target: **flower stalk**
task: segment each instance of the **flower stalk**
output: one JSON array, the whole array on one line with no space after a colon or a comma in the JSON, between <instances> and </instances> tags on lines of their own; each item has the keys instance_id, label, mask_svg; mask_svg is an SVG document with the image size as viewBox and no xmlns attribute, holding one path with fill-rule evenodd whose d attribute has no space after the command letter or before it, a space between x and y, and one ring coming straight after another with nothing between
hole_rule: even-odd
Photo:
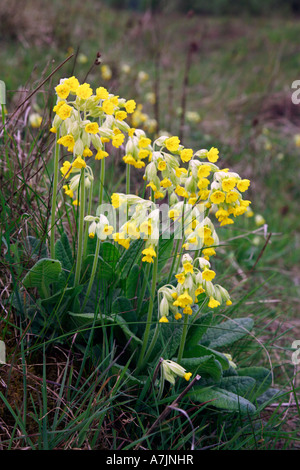
<instances>
[{"instance_id":1,"label":"flower stalk","mask_svg":"<svg viewBox=\"0 0 300 470\"><path fill-rule=\"evenodd\" d=\"M53 260L55 257L55 219L56 213L57 191L58 186L59 164L59 150L58 137L56 133L55 149L54 158L54 174L53 179L52 202L51 207L50 230L50 256Z\"/></svg>"},{"instance_id":2,"label":"flower stalk","mask_svg":"<svg viewBox=\"0 0 300 470\"><path fill-rule=\"evenodd\" d=\"M84 168L81 169L80 184L80 197L79 201L80 203L79 218L78 237L77 254L75 274L74 285L75 286L79 285L80 279L81 270L82 262L83 249L84 233L84 225L85 203L85 186L84 182L85 176L85 172Z\"/></svg>"}]
</instances>

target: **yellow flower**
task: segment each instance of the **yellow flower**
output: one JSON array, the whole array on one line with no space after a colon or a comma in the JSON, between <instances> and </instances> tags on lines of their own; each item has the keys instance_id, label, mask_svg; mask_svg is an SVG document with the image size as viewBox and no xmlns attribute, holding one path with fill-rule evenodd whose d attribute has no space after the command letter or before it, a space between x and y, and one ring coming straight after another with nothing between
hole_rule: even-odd
<instances>
[{"instance_id":1,"label":"yellow flower","mask_svg":"<svg viewBox=\"0 0 300 470\"><path fill-rule=\"evenodd\" d=\"M220 302L216 300L212 297L211 296L208 304L209 309L210 308L215 308L219 306L220 304Z\"/></svg>"},{"instance_id":2,"label":"yellow flower","mask_svg":"<svg viewBox=\"0 0 300 470\"><path fill-rule=\"evenodd\" d=\"M146 187L150 187L153 191L157 191L158 189L155 184L151 181L150 182Z\"/></svg>"},{"instance_id":3,"label":"yellow flower","mask_svg":"<svg viewBox=\"0 0 300 470\"><path fill-rule=\"evenodd\" d=\"M104 81L105 80L110 80L112 76L112 72L111 68L107 65L102 65L101 68L101 75Z\"/></svg>"},{"instance_id":4,"label":"yellow flower","mask_svg":"<svg viewBox=\"0 0 300 470\"><path fill-rule=\"evenodd\" d=\"M82 99L88 99L93 93L93 91L88 83L84 83L77 88L76 93L77 96Z\"/></svg>"},{"instance_id":5,"label":"yellow flower","mask_svg":"<svg viewBox=\"0 0 300 470\"><path fill-rule=\"evenodd\" d=\"M66 135L58 139L57 143L62 145L67 148L68 151L73 152L74 144L75 146L75 141L73 136L69 134Z\"/></svg>"},{"instance_id":6,"label":"yellow flower","mask_svg":"<svg viewBox=\"0 0 300 470\"><path fill-rule=\"evenodd\" d=\"M208 268L207 268L203 270L202 274L202 278L207 281L212 281L213 278L214 280L215 275L216 275L214 271Z\"/></svg>"},{"instance_id":7,"label":"yellow flower","mask_svg":"<svg viewBox=\"0 0 300 470\"><path fill-rule=\"evenodd\" d=\"M130 128L128 131L128 135L129 137L133 137L136 130L135 128Z\"/></svg>"},{"instance_id":8,"label":"yellow flower","mask_svg":"<svg viewBox=\"0 0 300 470\"><path fill-rule=\"evenodd\" d=\"M149 248L145 248L142 252L142 254L145 256L142 259L142 261L150 263L154 262L153 261L153 257L155 257L157 256L155 251L151 245Z\"/></svg>"},{"instance_id":9,"label":"yellow flower","mask_svg":"<svg viewBox=\"0 0 300 470\"><path fill-rule=\"evenodd\" d=\"M180 284L183 284L185 280L185 273L178 273L180 274L176 274L175 277Z\"/></svg>"},{"instance_id":10,"label":"yellow flower","mask_svg":"<svg viewBox=\"0 0 300 470\"><path fill-rule=\"evenodd\" d=\"M222 190L226 192L228 192L230 191L235 187L236 183L236 179L232 177L228 177L230 178L224 178L222 181Z\"/></svg>"},{"instance_id":11,"label":"yellow flower","mask_svg":"<svg viewBox=\"0 0 300 470\"><path fill-rule=\"evenodd\" d=\"M241 192L244 192L249 188L250 184L250 180L246 179L241 179L243 180L238 181L237 185L237 189Z\"/></svg>"},{"instance_id":12,"label":"yellow flower","mask_svg":"<svg viewBox=\"0 0 300 470\"><path fill-rule=\"evenodd\" d=\"M103 102L102 107L103 111L108 115L112 115L114 113L115 105L113 103L110 99L107 99Z\"/></svg>"},{"instance_id":13,"label":"yellow flower","mask_svg":"<svg viewBox=\"0 0 300 470\"><path fill-rule=\"evenodd\" d=\"M150 155L150 151L145 149L141 149L140 151L139 149L138 155L139 159L143 159L148 158L146 157Z\"/></svg>"},{"instance_id":14,"label":"yellow flower","mask_svg":"<svg viewBox=\"0 0 300 470\"><path fill-rule=\"evenodd\" d=\"M63 83L55 87L55 88L57 95L62 99L66 99L71 91L69 86L65 83Z\"/></svg>"},{"instance_id":15,"label":"yellow flower","mask_svg":"<svg viewBox=\"0 0 300 470\"><path fill-rule=\"evenodd\" d=\"M101 99L106 100L108 98L109 94L109 93L105 87L98 87L96 90L96 95L98 99Z\"/></svg>"},{"instance_id":16,"label":"yellow flower","mask_svg":"<svg viewBox=\"0 0 300 470\"><path fill-rule=\"evenodd\" d=\"M221 221L220 225L221 227L226 225L233 224L234 222L233 220L228 217L226 218L225 218Z\"/></svg>"},{"instance_id":17,"label":"yellow flower","mask_svg":"<svg viewBox=\"0 0 300 470\"><path fill-rule=\"evenodd\" d=\"M185 274L189 273L193 273L194 272L193 270L193 266L191 262L187 261L183 263L184 272Z\"/></svg>"},{"instance_id":18,"label":"yellow flower","mask_svg":"<svg viewBox=\"0 0 300 470\"><path fill-rule=\"evenodd\" d=\"M116 193L113 193L111 197L112 204L114 208L119 208L120 206L124 201L124 199L122 199L120 195Z\"/></svg>"},{"instance_id":19,"label":"yellow flower","mask_svg":"<svg viewBox=\"0 0 300 470\"><path fill-rule=\"evenodd\" d=\"M184 149L183 149L180 154L180 157L183 162L189 162L193 156L193 150L191 149L186 149L188 148Z\"/></svg>"},{"instance_id":20,"label":"yellow flower","mask_svg":"<svg viewBox=\"0 0 300 470\"><path fill-rule=\"evenodd\" d=\"M124 134L121 133L116 135L112 138L112 144L115 148L119 148L123 143L125 138Z\"/></svg>"},{"instance_id":21,"label":"yellow flower","mask_svg":"<svg viewBox=\"0 0 300 470\"><path fill-rule=\"evenodd\" d=\"M213 192L210 198L210 201L215 204L219 204L223 202L224 202L225 198L225 194L219 190L215 190L217 191Z\"/></svg>"},{"instance_id":22,"label":"yellow flower","mask_svg":"<svg viewBox=\"0 0 300 470\"><path fill-rule=\"evenodd\" d=\"M139 148L144 148L148 147L151 143L151 140L150 139L145 137L141 137L139 140L138 145Z\"/></svg>"},{"instance_id":23,"label":"yellow flower","mask_svg":"<svg viewBox=\"0 0 300 470\"><path fill-rule=\"evenodd\" d=\"M123 233L115 233L114 235L113 233L113 238L115 242L116 242L122 246L126 249L128 249L130 245L130 240L129 238L125 239L123 235Z\"/></svg>"},{"instance_id":24,"label":"yellow flower","mask_svg":"<svg viewBox=\"0 0 300 470\"><path fill-rule=\"evenodd\" d=\"M70 117L72 111L72 107L64 103L63 105L59 106L59 108L56 112L59 117L63 120L64 120Z\"/></svg>"},{"instance_id":25,"label":"yellow flower","mask_svg":"<svg viewBox=\"0 0 300 470\"><path fill-rule=\"evenodd\" d=\"M79 83L78 79L76 77L72 76L73 77L70 77L66 80L65 80L64 84L69 86L70 90L71 93L74 94L78 88L80 84Z\"/></svg>"},{"instance_id":26,"label":"yellow flower","mask_svg":"<svg viewBox=\"0 0 300 470\"><path fill-rule=\"evenodd\" d=\"M184 379L187 381L189 381L192 375L193 374L189 372L184 374Z\"/></svg>"},{"instance_id":27,"label":"yellow flower","mask_svg":"<svg viewBox=\"0 0 300 470\"><path fill-rule=\"evenodd\" d=\"M188 171L186 170L188 169L177 167L175 171L176 177L180 178L182 174L187 174Z\"/></svg>"},{"instance_id":28,"label":"yellow flower","mask_svg":"<svg viewBox=\"0 0 300 470\"><path fill-rule=\"evenodd\" d=\"M239 194L238 193L234 191L231 191L226 194L226 203L229 204L236 202L239 197Z\"/></svg>"},{"instance_id":29,"label":"yellow flower","mask_svg":"<svg viewBox=\"0 0 300 470\"><path fill-rule=\"evenodd\" d=\"M164 198L164 193L161 192L161 191L157 191L154 193L154 197L155 199L159 199Z\"/></svg>"},{"instance_id":30,"label":"yellow flower","mask_svg":"<svg viewBox=\"0 0 300 470\"><path fill-rule=\"evenodd\" d=\"M106 151L99 149L96 154L95 157L96 160L102 160L104 158L108 157L109 154Z\"/></svg>"},{"instance_id":31,"label":"yellow flower","mask_svg":"<svg viewBox=\"0 0 300 470\"><path fill-rule=\"evenodd\" d=\"M50 128L50 132L55 133L57 133L57 128L54 126Z\"/></svg>"},{"instance_id":32,"label":"yellow flower","mask_svg":"<svg viewBox=\"0 0 300 470\"><path fill-rule=\"evenodd\" d=\"M97 123L94 122L92 123L93 122L89 123L85 126L85 130L86 132L91 134L95 134L99 131L99 127Z\"/></svg>"},{"instance_id":33,"label":"yellow flower","mask_svg":"<svg viewBox=\"0 0 300 470\"><path fill-rule=\"evenodd\" d=\"M124 104L127 113L131 114L132 113L133 113L136 107L136 102L133 100L128 100L127 102L126 100L125 106Z\"/></svg>"},{"instance_id":34,"label":"yellow flower","mask_svg":"<svg viewBox=\"0 0 300 470\"><path fill-rule=\"evenodd\" d=\"M212 147L207 153L206 156L209 161L209 162L214 163L218 160L219 156L219 150L216 148Z\"/></svg>"},{"instance_id":35,"label":"yellow flower","mask_svg":"<svg viewBox=\"0 0 300 470\"><path fill-rule=\"evenodd\" d=\"M192 298L188 293L187 289L186 289L183 294L181 294L173 304L174 306L178 306L182 308L184 308L193 303L193 299Z\"/></svg>"},{"instance_id":36,"label":"yellow flower","mask_svg":"<svg viewBox=\"0 0 300 470\"><path fill-rule=\"evenodd\" d=\"M91 157L93 154L93 152L87 147L86 146L83 152L83 157Z\"/></svg>"},{"instance_id":37,"label":"yellow flower","mask_svg":"<svg viewBox=\"0 0 300 470\"><path fill-rule=\"evenodd\" d=\"M184 315L185 314L192 315L193 312L191 307L190 306L186 306L183 310Z\"/></svg>"},{"instance_id":38,"label":"yellow flower","mask_svg":"<svg viewBox=\"0 0 300 470\"><path fill-rule=\"evenodd\" d=\"M160 182L160 186L164 188L168 188L168 187L172 186L172 185L171 181L167 178L165 178Z\"/></svg>"},{"instance_id":39,"label":"yellow flower","mask_svg":"<svg viewBox=\"0 0 300 470\"><path fill-rule=\"evenodd\" d=\"M140 232L145 233L147 235L151 235L153 230L152 225L150 221L144 221L140 226Z\"/></svg>"},{"instance_id":40,"label":"yellow flower","mask_svg":"<svg viewBox=\"0 0 300 470\"><path fill-rule=\"evenodd\" d=\"M209 259L209 257L216 255L216 253L214 249L212 248L206 248L202 250L202 254L205 259Z\"/></svg>"},{"instance_id":41,"label":"yellow flower","mask_svg":"<svg viewBox=\"0 0 300 470\"><path fill-rule=\"evenodd\" d=\"M167 139L166 138L165 144L166 148L170 151L172 152L176 152L178 150L180 143L180 141L178 137L176 136L174 136Z\"/></svg>"},{"instance_id":42,"label":"yellow flower","mask_svg":"<svg viewBox=\"0 0 300 470\"><path fill-rule=\"evenodd\" d=\"M169 321L166 316L162 316L159 321L159 323L168 323Z\"/></svg>"},{"instance_id":43,"label":"yellow flower","mask_svg":"<svg viewBox=\"0 0 300 470\"><path fill-rule=\"evenodd\" d=\"M164 171L166 169L166 165L167 166L165 161L160 161L158 164L158 170L160 171Z\"/></svg>"},{"instance_id":44,"label":"yellow flower","mask_svg":"<svg viewBox=\"0 0 300 470\"><path fill-rule=\"evenodd\" d=\"M113 230L113 226L107 225L106 225L103 230L103 233L108 236L112 234Z\"/></svg>"},{"instance_id":45,"label":"yellow flower","mask_svg":"<svg viewBox=\"0 0 300 470\"><path fill-rule=\"evenodd\" d=\"M184 188L179 185L178 184L175 190L175 193L179 196L186 198L190 197L189 196L187 192Z\"/></svg>"},{"instance_id":46,"label":"yellow flower","mask_svg":"<svg viewBox=\"0 0 300 470\"><path fill-rule=\"evenodd\" d=\"M178 311L174 316L175 320L178 320L182 318L182 316Z\"/></svg>"},{"instance_id":47,"label":"yellow flower","mask_svg":"<svg viewBox=\"0 0 300 470\"><path fill-rule=\"evenodd\" d=\"M202 286L198 286L198 287L195 292L195 296L198 296L205 292L204 288Z\"/></svg>"},{"instance_id":48,"label":"yellow flower","mask_svg":"<svg viewBox=\"0 0 300 470\"><path fill-rule=\"evenodd\" d=\"M120 121L123 121L125 118L126 120L127 114L126 112L121 110L122 111L117 111L115 114L115 118Z\"/></svg>"},{"instance_id":49,"label":"yellow flower","mask_svg":"<svg viewBox=\"0 0 300 470\"><path fill-rule=\"evenodd\" d=\"M79 169L84 168L86 167L86 163L79 155L72 163L72 167L75 168Z\"/></svg>"},{"instance_id":50,"label":"yellow flower","mask_svg":"<svg viewBox=\"0 0 300 470\"><path fill-rule=\"evenodd\" d=\"M197 175L199 179L204 178L205 178L209 175L211 171L211 167L209 165L205 164L199 166Z\"/></svg>"},{"instance_id":51,"label":"yellow flower","mask_svg":"<svg viewBox=\"0 0 300 470\"><path fill-rule=\"evenodd\" d=\"M202 178L198 181L197 185L200 190L205 189L209 186L210 182L207 178Z\"/></svg>"}]
</instances>

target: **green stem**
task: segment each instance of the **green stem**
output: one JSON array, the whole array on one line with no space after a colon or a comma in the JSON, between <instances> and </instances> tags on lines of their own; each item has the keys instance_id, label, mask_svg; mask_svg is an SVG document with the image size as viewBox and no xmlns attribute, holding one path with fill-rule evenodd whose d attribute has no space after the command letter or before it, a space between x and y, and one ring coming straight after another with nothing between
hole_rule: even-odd
<instances>
[{"instance_id":1,"label":"green stem","mask_svg":"<svg viewBox=\"0 0 300 470\"><path fill-rule=\"evenodd\" d=\"M9 176L11 180L13 176L13 173L10 161L8 150L7 148L8 136L6 129L6 125L5 112L4 104L1 105L2 116L3 132L4 140L5 152L7 165L9 172Z\"/></svg>"},{"instance_id":2,"label":"green stem","mask_svg":"<svg viewBox=\"0 0 300 470\"><path fill-rule=\"evenodd\" d=\"M89 198L88 205L87 214L90 215L92 210L93 189L93 182L91 182L91 185L89 189ZM88 228L88 224L86 224L85 228L84 239L83 258L84 260L87 251L88 235L89 237Z\"/></svg>"},{"instance_id":3,"label":"green stem","mask_svg":"<svg viewBox=\"0 0 300 470\"><path fill-rule=\"evenodd\" d=\"M94 259L92 269L88 286L86 293L85 298L83 305L82 310L84 310L93 284L97 268L98 262L99 253L100 249L101 242L99 238L97 237Z\"/></svg>"},{"instance_id":4,"label":"green stem","mask_svg":"<svg viewBox=\"0 0 300 470\"><path fill-rule=\"evenodd\" d=\"M105 170L105 159L104 157L101 161L100 172L100 179L99 196L99 205L101 205L103 201L104 188Z\"/></svg>"},{"instance_id":5,"label":"green stem","mask_svg":"<svg viewBox=\"0 0 300 470\"><path fill-rule=\"evenodd\" d=\"M82 260L83 249L84 227L85 203L85 172L84 168L81 169L80 188L80 196L79 200L80 206L79 216L78 239L77 253L76 268L75 273L74 286L79 285L81 270Z\"/></svg>"},{"instance_id":6,"label":"green stem","mask_svg":"<svg viewBox=\"0 0 300 470\"><path fill-rule=\"evenodd\" d=\"M181 340L178 353L177 361L180 365L181 359L182 359L185 345L188 327L188 314L184 314L184 322Z\"/></svg>"},{"instance_id":7,"label":"green stem","mask_svg":"<svg viewBox=\"0 0 300 470\"><path fill-rule=\"evenodd\" d=\"M126 194L130 194L130 166L131 165L127 164L126 173Z\"/></svg>"},{"instance_id":8,"label":"green stem","mask_svg":"<svg viewBox=\"0 0 300 470\"><path fill-rule=\"evenodd\" d=\"M57 190L58 186L59 164L59 152L58 135L56 134L55 150L54 161L54 175L53 179L52 200L51 212L50 227L50 256L53 260L55 256L55 220L56 212Z\"/></svg>"},{"instance_id":9,"label":"green stem","mask_svg":"<svg viewBox=\"0 0 300 470\"><path fill-rule=\"evenodd\" d=\"M157 274L158 268L158 245L156 248L156 252L157 256L154 259L152 282L151 294L149 304L146 324L142 347L141 350L139 359L137 364L137 368L140 369L143 363L144 354L147 347L149 336L150 330L152 323L152 319L154 302L156 291Z\"/></svg>"},{"instance_id":10,"label":"green stem","mask_svg":"<svg viewBox=\"0 0 300 470\"><path fill-rule=\"evenodd\" d=\"M151 266L150 263L148 263L145 270L143 279L143 283L141 288L141 292L139 294L138 298L137 311L137 315L138 313L139 315L142 304L142 303L144 299L145 293L147 286L149 278L150 270Z\"/></svg>"},{"instance_id":11,"label":"green stem","mask_svg":"<svg viewBox=\"0 0 300 470\"><path fill-rule=\"evenodd\" d=\"M173 258L171 268L169 273L169 277L168 278L167 283L170 283L174 270L175 265L176 263L176 259L178 251L179 251L180 239L177 239L176 241L175 250L173 256Z\"/></svg>"}]
</instances>

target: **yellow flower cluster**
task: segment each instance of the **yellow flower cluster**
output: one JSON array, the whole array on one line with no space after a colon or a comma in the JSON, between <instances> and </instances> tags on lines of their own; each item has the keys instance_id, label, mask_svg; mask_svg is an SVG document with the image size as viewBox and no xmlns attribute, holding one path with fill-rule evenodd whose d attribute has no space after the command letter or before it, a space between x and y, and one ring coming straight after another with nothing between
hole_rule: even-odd
<instances>
[{"instance_id":1,"label":"yellow flower cluster","mask_svg":"<svg viewBox=\"0 0 300 470\"><path fill-rule=\"evenodd\" d=\"M113 233L113 240L126 249L129 248L131 240L141 239L146 240L145 247L141 254L143 254L142 261L144 262L153 263L153 258L157 258L156 248L159 238L159 209L157 209L152 201L148 201L136 196L117 193L114 193L111 197L113 208L121 208L123 213L128 213L129 219L121 226L119 232Z\"/></svg>"},{"instance_id":2,"label":"yellow flower cluster","mask_svg":"<svg viewBox=\"0 0 300 470\"><path fill-rule=\"evenodd\" d=\"M182 314L192 315L193 311L193 305L198 304L200 296L208 299L208 308L215 308L219 306L223 303L227 305L231 305L230 295L226 289L219 285L214 285L211 281L215 278L216 274L211 268L209 261L203 257L199 257L194 260L188 253L182 256L182 264L180 272L175 275L177 282L177 286L167 285L160 288L159 293L162 297L159 308L160 314L160 322L164 323L168 322L168 316L170 312L174 314L174 319L178 320L182 318Z\"/></svg>"},{"instance_id":3,"label":"yellow flower cluster","mask_svg":"<svg viewBox=\"0 0 300 470\"><path fill-rule=\"evenodd\" d=\"M142 130L131 127L125 120L136 111L136 104L134 100L128 100L112 94L103 86L98 87L94 92L89 83L80 83L75 76L62 79L55 89L57 97L57 101L53 109L55 115L50 132L58 134L57 143L73 154L73 161L65 162L61 170L62 176L67 178L74 168L86 168L84 159L94 156L96 160L101 160L110 156L104 146L109 142L113 148L119 148L124 145L126 149L126 154L124 158L125 163L130 164L137 168L145 167L145 160L151 157L151 142ZM102 70L107 79L109 71L107 67ZM73 195L66 184L67 188L66 194Z\"/></svg>"}]
</instances>

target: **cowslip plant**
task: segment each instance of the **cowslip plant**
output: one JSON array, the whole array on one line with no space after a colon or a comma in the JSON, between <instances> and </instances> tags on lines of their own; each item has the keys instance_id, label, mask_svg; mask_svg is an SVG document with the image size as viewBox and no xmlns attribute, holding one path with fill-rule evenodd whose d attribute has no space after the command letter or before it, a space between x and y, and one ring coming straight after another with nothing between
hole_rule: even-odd
<instances>
[{"instance_id":1,"label":"cowslip plant","mask_svg":"<svg viewBox=\"0 0 300 470\"><path fill-rule=\"evenodd\" d=\"M49 230L49 257L41 257L23 279L23 293L14 306L31 318L34 332L49 341L62 341L75 330L79 332L77 340L80 350L89 347L88 356L105 354L103 345L118 344L120 348L130 339L128 357L113 367L130 379L143 385L146 375L155 369L160 359L161 377L155 383L161 398L166 381L173 385L178 376L182 385L198 373L202 381L188 393L197 402L213 399L215 407L248 412L255 410L254 402L270 385L270 372L262 368L239 369L228 354L220 351L249 333L253 326L251 318L240 318L215 325L213 311L230 307L233 301L227 289L215 282L217 275L213 268L213 259L220 244L217 228L233 224L236 218L248 212L251 203L243 197L251 182L228 169L218 167L219 152L217 148L194 150L183 146L177 136L159 136L153 142L142 129L130 127L126 119L136 110L136 103L113 94L101 86L94 91L88 83L80 84L76 77L62 79L55 88L57 99L54 109L55 114L50 131L55 134L54 157L54 172ZM105 193L105 163L114 159L115 148L121 150L126 168L125 192ZM64 231L58 238L57 219L68 215L67 211L72 207L77 209L76 246L72 253L69 237ZM145 171L141 180L145 188L143 197L132 193L131 168ZM43 249L38 252L47 253L48 247L31 238L31 243ZM63 214L60 203L63 199L67 210ZM60 164L62 148L67 156ZM95 332L92 347L89 331Z\"/></svg>"}]
</instances>

